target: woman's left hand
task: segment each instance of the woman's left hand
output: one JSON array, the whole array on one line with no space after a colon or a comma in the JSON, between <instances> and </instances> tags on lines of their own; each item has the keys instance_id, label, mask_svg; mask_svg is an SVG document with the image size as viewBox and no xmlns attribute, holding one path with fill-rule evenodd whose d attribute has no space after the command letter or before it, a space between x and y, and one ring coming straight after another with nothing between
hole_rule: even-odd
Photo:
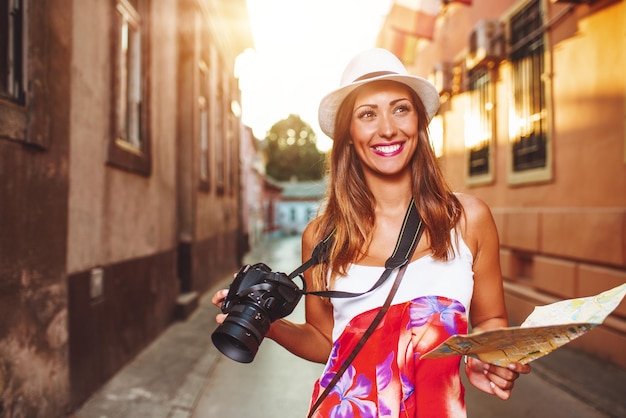
<instances>
[{"instance_id":1,"label":"woman's left hand","mask_svg":"<svg viewBox=\"0 0 626 418\"><path fill-rule=\"evenodd\" d=\"M468 356L465 368L466 373L471 384L480 390L486 393L492 394L503 400L509 400L515 381L521 374L528 374L532 368L528 364L512 363L507 368L489 364Z\"/></svg>"}]
</instances>

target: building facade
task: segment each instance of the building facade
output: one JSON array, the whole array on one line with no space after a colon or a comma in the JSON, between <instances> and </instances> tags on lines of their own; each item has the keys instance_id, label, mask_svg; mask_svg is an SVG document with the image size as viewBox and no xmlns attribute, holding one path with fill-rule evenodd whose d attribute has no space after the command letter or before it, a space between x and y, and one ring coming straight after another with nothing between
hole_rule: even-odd
<instances>
[{"instance_id":1,"label":"building facade","mask_svg":"<svg viewBox=\"0 0 626 418\"><path fill-rule=\"evenodd\" d=\"M235 57L252 43L245 1L183 0L80 0L1 0L0 8L0 216L0 416L61 417L88 397L179 317L188 314L199 294L230 271L237 271L240 256L241 214L238 161L240 135L239 86L234 74Z\"/></svg>"},{"instance_id":2,"label":"building facade","mask_svg":"<svg viewBox=\"0 0 626 418\"><path fill-rule=\"evenodd\" d=\"M412 73L430 77L440 91L442 106L429 129L447 178L455 190L478 196L491 206L500 234L502 267L505 280L506 300L512 324L520 324L535 306L570 298L591 296L626 282L626 8L623 0L509 0L445 2L436 20L430 39L393 32L393 22L385 22L379 41L402 57ZM622 303L601 327L572 342L573 346L626 369L626 301Z\"/></svg>"},{"instance_id":3,"label":"building facade","mask_svg":"<svg viewBox=\"0 0 626 418\"><path fill-rule=\"evenodd\" d=\"M306 181L300 182L296 181L279 183L283 189L280 202L277 204L278 220L281 232L286 235L301 234L309 223L318 213L322 201L325 196L327 184L327 180L323 179L318 181Z\"/></svg>"},{"instance_id":4,"label":"building facade","mask_svg":"<svg viewBox=\"0 0 626 418\"><path fill-rule=\"evenodd\" d=\"M264 238L265 220L264 216L265 158L260 149L259 141L255 138L250 128L246 128L242 137L240 159L241 157L241 178L242 209L244 214L242 223L244 243L244 249L251 249L262 242Z\"/></svg>"}]
</instances>

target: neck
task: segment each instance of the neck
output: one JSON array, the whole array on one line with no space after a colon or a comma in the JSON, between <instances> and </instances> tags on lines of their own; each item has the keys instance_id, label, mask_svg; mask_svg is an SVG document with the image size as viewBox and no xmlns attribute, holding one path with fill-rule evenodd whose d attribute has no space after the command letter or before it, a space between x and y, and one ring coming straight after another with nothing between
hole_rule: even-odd
<instances>
[{"instance_id":1,"label":"neck","mask_svg":"<svg viewBox=\"0 0 626 418\"><path fill-rule=\"evenodd\" d=\"M412 196L412 192L410 175L407 171L406 174L390 177L379 177L369 176L367 179L368 186L376 201L376 211L397 210L406 210Z\"/></svg>"}]
</instances>

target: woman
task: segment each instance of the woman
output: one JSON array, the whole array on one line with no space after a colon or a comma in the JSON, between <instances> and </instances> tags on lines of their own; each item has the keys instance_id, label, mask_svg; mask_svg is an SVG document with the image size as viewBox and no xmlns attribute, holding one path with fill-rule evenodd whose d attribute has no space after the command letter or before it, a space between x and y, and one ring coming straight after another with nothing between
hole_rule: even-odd
<instances>
[{"instance_id":1,"label":"woman","mask_svg":"<svg viewBox=\"0 0 626 418\"><path fill-rule=\"evenodd\" d=\"M499 261L499 244L496 228L489 209L481 200L468 195L452 193L444 180L428 138L427 125L439 107L439 96L433 85L424 79L409 75L400 61L388 51L376 48L359 54L346 66L340 87L323 98L318 112L321 129L334 141L331 153L327 199L322 213L307 226L302 239L303 257L308 258L316 244L334 230L334 238L326 261L303 273L308 289L345 291L357 293L368 291L379 277L396 243L408 206L413 198L424 225L424 232L386 316L334 388L316 409L314 416L466 417L459 367L460 357L423 360L419 356L438 345L452 334L467 333L469 321L474 332L508 326ZM311 295L305 297L306 322L299 325L283 319L274 322L267 335L296 355L311 361L326 363L325 373L315 385L312 402L315 402L385 300L393 281L391 277L379 288L362 296L345 299L327 299ZM509 399L516 377L531 370L528 365L514 364L506 369L468 358L464 368L470 382L479 389L503 399ZM226 295L225 290L212 297L217 306ZM221 323L225 316L220 314L216 320Z\"/></svg>"}]
</instances>

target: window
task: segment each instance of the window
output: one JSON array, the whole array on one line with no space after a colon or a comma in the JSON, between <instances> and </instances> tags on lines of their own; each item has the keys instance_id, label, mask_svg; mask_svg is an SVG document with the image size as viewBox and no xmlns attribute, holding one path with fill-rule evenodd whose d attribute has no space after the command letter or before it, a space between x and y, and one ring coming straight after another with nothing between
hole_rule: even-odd
<instances>
[{"instance_id":1,"label":"window","mask_svg":"<svg viewBox=\"0 0 626 418\"><path fill-rule=\"evenodd\" d=\"M209 72L208 67L205 61L201 60L199 64L200 80L200 94L198 98L199 116L199 125L198 129L200 150L199 157L200 175L200 188L206 191L210 190L209 152L209 87Z\"/></svg>"},{"instance_id":2,"label":"window","mask_svg":"<svg viewBox=\"0 0 626 418\"><path fill-rule=\"evenodd\" d=\"M0 138L17 141L30 142L43 148L46 144L47 135L32 135L32 141L26 135L28 120L26 104L26 68L25 53L27 45L26 32L26 17L23 0L0 0Z\"/></svg>"},{"instance_id":3,"label":"window","mask_svg":"<svg viewBox=\"0 0 626 418\"><path fill-rule=\"evenodd\" d=\"M442 115L438 114L433 117L428 127L429 134L429 138L433 149L437 158L441 158L444 153L444 121Z\"/></svg>"},{"instance_id":4,"label":"window","mask_svg":"<svg viewBox=\"0 0 626 418\"><path fill-rule=\"evenodd\" d=\"M204 27L204 21L203 16L200 11L196 11L195 52L197 65L198 89L198 110L197 143L199 147L199 151L198 155L199 161L199 190L206 192L210 191L211 176L210 167L210 129L211 123L210 114L211 108L210 104L211 92L210 56L207 32Z\"/></svg>"},{"instance_id":5,"label":"window","mask_svg":"<svg viewBox=\"0 0 626 418\"><path fill-rule=\"evenodd\" d=\"M47 32L49 15L40 12L38 3L26 0L0 0L0 138L20 142L25 145L44 150L50 146L50 113L48 96L50 89L47 81L52 70L48 64L54 57L49 56L50 52L41 42ZM66 51L56 51L56 58L68 63ZM31 54L38 53L35 61L28 61L29 49ZM33 35L32 40L29 36L30 31ZM40 43L32 44L33 40ZM55 44L55 40L49 42Z\"/></svg>"},{"instance_id":6,"label":"window","mask_svg":"<svg viewBox=\"0 0 626 418\"><path fill-rule=\"evenodd\" d=\"M225 154L224 158L225 160L225 184L226 192L230 195L232 195L234 190L234 167L236 166L233 161L235 141L236 119L232 111L232 100L229 99L225 105L229 105L226 109L227 119L226 118L227 125L225 137L225 144L224 148Z\"/></svg>"},{"instance_id":7,"label":"window","mask_svg":"<svg viewBox=\"0 0 626 418\"><path fill-rule=\"evenodd\" d=\"M118 0L115 8L113 58L113 86L114 96L112 106L113 111L112 124L112 136L109 149L109 164L146 175L150 174L150 151L147 90L147 41L148 37L146 20L147 12L146 0Z\"/></svg>"},{"instance_id":8,"label":"window","mask_svg":"<svg viewBox=\"0 0 626 418\"><path fill-rule=\"evenodd\" d=\"M224 157L225 155L225 145L228 126L227 125L228 114L225 110L225 104L227 101L227 91L225 91L225 85L223 75L223 65L220 59L217 66L219 77L217 77L217 89L215 114L216 130L215 142L216 148L215 152L216 160L216 187L219 195L223 195L225 191L225 174L226 166Z\"/></svg>"},{"instance_id":9,"label":"window","mask_svg":"<svg viewBox=\"0 0 626 418\"><path fill-rule=\"evenodd\" d=\"M544 32L539 0L533 0L522 9L511 17L510 24L511 46L510 59L512 67L512 91L514 103L509 121L509 125L511 145L510 180L514 183L550 179L546 95L546 87L544 79Z\"/></svg>"},{"instance_id":10,"label":"window","mask_svg":"<svg viewBox=\"0 0 626 418\"><path fill-rule=\"evenodd\" d=\"M0 0L0 98L22 105L24 104L25 98L24 67L24 9L22 0Z\"/></svg>"},{"instance_id":11,"label":"window","mask_svg":"<svg viewBox=\"0 0 626 418\"><path fill-rule=\"evenodd\" d=\"M316 208L312 207L308 207L307 210L306 221L309 222L313 220L316 216L317 212Z\"/></svg>"},{"instance_id":12,"label":"window","mask_svg":"<svg viewBox=\"0 0 626 418\"><path fill-rule=\"evenodd\" d=\"M492 154L493 150L494 112L494 90L492 85L490 69L485 65L471 69L468 74L469 100L468 118L465 124L466 130L465 137L468 161L467 166L468 184L481 184L493 180Z\"/></svg>"},{"instance_id":13,"label":"window","mask_svg":"<svg viewBox=\"0 0 626 418\"><path fill-rule=\"evenodd\" d=\"M228 158L229 164L229 192L231 196L235 196L237 190L238 171L239 165L238 161L239 145L240 126L241 106L239 103L239 88L237 82L232 82L231 86L233 98L230 104L231 133L229 139L229 154Z\"/></svg>"}]
</instances>

